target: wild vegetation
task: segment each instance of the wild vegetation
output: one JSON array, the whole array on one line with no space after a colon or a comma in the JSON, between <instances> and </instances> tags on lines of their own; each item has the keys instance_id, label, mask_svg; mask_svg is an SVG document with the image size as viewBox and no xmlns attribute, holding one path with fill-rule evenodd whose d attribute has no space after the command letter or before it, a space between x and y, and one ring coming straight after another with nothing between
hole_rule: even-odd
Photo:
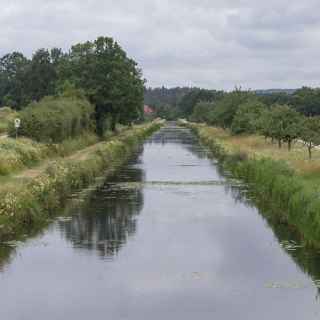
<instances>
[{"instance_id":1,"label":"wild vegetation","mask_svg":"<svg viewBox=\"0 0 320 320\"><path fill-rule=\"evenodd\" d=\"M85 132L93 131L94 108L85 98L77 97L52 97L46 97L37 102L32 103L29 106L19 113L19 117L21 120L21 126L18 131L20 136L28 137L40 142L49 143L61 143L64 139L74 138ZM9 134L14 137L16 133L13 123L9 129Z\"/></svg>"},{"instance_id":2,"label":"wild vegetation","mask_svg":"<svg viewBox=\"0 0 320 320\"><path fill-rule=\"evenodd\" d=\"M101 142L80 151L68 157L58 159L50 161L44 166L39 167L38 170L26 171L3 182L0 188L0 196L2 200L0 204L0 238L7 238L15 235L22 231L28 226L37 226L46 221L53 214L54 210L62 206L72 191L77 190L93 182L94 178L104 170L106 175L112 172L123 163L142 140L161 126L161 122L157 121L152 123L135 127L129 130L124 131L108 141Z\"/></svg>"},{"instance_id":3,"label":"wild vegetation","mask_svg":"<svg viewBox=\"0 0 320 320\"><path fill-rule=\"evenodd\" d=\"M261 202L273 212L273 217L280 222L289 224L297 229L303 237L308 245L320 246L320 221L319 217L320 207L319 187L320 177L320 150L314 151L314 160L310 161L302 143L293 144L291 152L284 148L279 149L277 144L265 140L262 136L254 135L235 135L229 130L193 123L184 122L183 124L192 128L199 136L204 143L209 146L216 156L227 170L231 170L234 176L248 182L250 187L250 192Z\"/></svg>"},{"instance_id":4,"label":"wild vegetation","mask_svg":"<svg viewBox=\"0 0 320 320\"><path fill-rule=\"evenodd\" d=\"M41 49L35 52L30 60L21 53L15 52L4 55L0 60L0 106L8 106L16 110L22 110L32 102L32 107L46 96L55 96L65 92L66 87L72 88L82 91L83 94L94 107L95 111L94 115L96 132L102 137L106 130L114 130L117 123L126 124L143 119L143 98L144 82L142 74L135 61L128 57L125 51L112 38L104 37L99 37L95 41L82 43L74 45L67 53L57 48L51 50Z\"/></svg>"},{"instance_id":5,"label":"wild vegetation","mask_svg":"<svg viewBox=\"0 0 320 320\"><path fill-rule=\"evenodd\" d=\"M4 108L0 108L0 134L5 134L8 130L9 125L13 123L14 119L17 117L17 113L15 111L8 107L2 107Z\"/></svg>"}]
</instances>

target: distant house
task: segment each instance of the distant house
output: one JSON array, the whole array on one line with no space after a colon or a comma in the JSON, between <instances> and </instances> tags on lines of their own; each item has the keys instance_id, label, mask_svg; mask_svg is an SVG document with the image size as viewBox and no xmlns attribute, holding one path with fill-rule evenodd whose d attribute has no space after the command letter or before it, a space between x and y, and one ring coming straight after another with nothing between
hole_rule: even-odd
<instances>
[{"instance_id":1,"label":"distant house","mask_svg":"<svg viewBox=\"0 0 320 320\"><path fill-rule=\"evenodd\" d=\"M154 109L153 109L149 106L148 105L144 105L144 114L146 115L150 115L154 114Z\"/></svg>"}]
</instances>

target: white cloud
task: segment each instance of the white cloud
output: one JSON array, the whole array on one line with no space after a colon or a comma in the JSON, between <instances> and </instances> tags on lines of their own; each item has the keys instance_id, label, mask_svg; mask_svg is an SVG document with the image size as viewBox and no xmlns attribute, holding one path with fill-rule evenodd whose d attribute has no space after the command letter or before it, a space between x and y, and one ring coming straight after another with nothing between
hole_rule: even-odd
<instances>
[{"instance_id":1,"label":"white cloud","mask_svg":"<svg viewBox=\"0 0 320 320\"><path fill-rule=\"evenodd\" d=\"M197 85L202 87L231 89L236 85L253 88L315 86L319 85L320 69L317 62L320 36L320 21L317 16L320 6L318 1L310 0L306 2L294 0L271 0L267 2L222 0L143 0L136 1L122 0L115 1L107 0L35 0L31 1L13 0L0 0L0 55L17 49L29 55L38 48L55 46L67 49L73 44L81 41L92 40L98 36L103 35L114 37L140 65L149 84L153 86Z\"/></svg>"}]
</instances>

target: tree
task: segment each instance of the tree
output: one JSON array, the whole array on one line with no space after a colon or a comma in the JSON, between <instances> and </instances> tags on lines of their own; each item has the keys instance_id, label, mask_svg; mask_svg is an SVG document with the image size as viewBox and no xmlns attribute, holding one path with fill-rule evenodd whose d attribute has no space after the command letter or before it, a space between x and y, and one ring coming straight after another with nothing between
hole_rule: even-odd
<instances>
[{"instance_id":1,"label":"tree","mask_svg":"<svg viewBox=\"0 0 320 320\"><path fill-rule=\"evenodd\" d=\"M141 71L137 66L136 62L129 58L120 46L111 38L101 37L93 42L87 42L73 46L68 58L68 63L64 62L63 74L71 78L64 80L69 80L79 88L83 89L86 95L96 108L96 116L97 130L98 134L102 135L104 130L104 124L110 117L111 121L111 129L114 130L117 122L128 123L143 116L143 101L144 81L142 77Z\"/></svg>"},{"instance_id":2,"label":"tree","mask_svg":"<svg viewBox=\"0 0 320 320\"><path fill-rule=\"evenodd\" d=\"M56 89L57 74L55 66L51 60L51 55L49 51L45 49L40 49L35 52L29 65L27 78L28 80L28 96L31 101L38 101L42 98L46 96L52 95L55 93ZM56 49L52 52L54 55L54 60L57 64L57 54Z\"/></svg>"},{"instance_id":3,"label":"tree","mask_svg":"<svg viewBox=\"0 0 320 320\"><path fill-rule=\"evenodd\" d=\"M306 146L307 146L310 160L312 157L312 149L319 145L320 145L320 116L315 116L317 117L308 117L304 118L301 135L301 138Z\"/></svg>"},{"instance_id":4,"label":"tree","mask_svg":"<svg viewBox=\"0 0 320 320\"><path fill-rule=\"evenodd\" d=\"M240 105L234 117L231 127L232 132L235 134L247 133L251 134L257 132L259 127L259 122L258 122L262 115L264 110L266 109L266 106L255 97L254 97L246 102Z\"/></svg>"},{"instance_id":5,"label":"tree","mask_svg":"<svg viewBox=\"0 0 320 320\"><path fill-rule=\"evenodd\" d=\"M210 120L210 114L213 110L215 106L215 102L199 101L195 106L192 113L191 118L192 121L200 122L204 122L208 123Z\"/></svg>"},{"instance_id":6,"label":"tree","mask_svg":"<svg viewBox=\"0 0 320 320\"><path fill-rule=\"evenodd\" d=\"M288 143L288 150L291 150L291 146L293 141L299 137L300 137L302 128L302 116L297 112L288 106L286 105L274 105L269 112L265 113L262 118L262 122L264 122L263 132L269 136L273 139L277 139L279 147L280 149L283 141Z\"/></svg>"},{"instance_id":7,"label":"tree","mask_svg":"<svg viewBox=\"0 0 320 320\"><path fill-rule=\"evenodd\" d=\"M4 55L0 60L0 105L7 105L15 109L19 109L23 105L27 104L28 100L27 93L27 74L30 61L21 53L17 52L12 52L14 53Z\"/></svg>"},{"instance_id":8,"label":"tree","mask_svg":"<svg viewBox=\"0 0 320 320\"><path fill-rule=\"evenodd\" d=\"M213 124L220 126L224 128L228 128L231 126L234 117L240 105L246 102L250 98L254 96L253 93L246 91L240 91L242 90L237 88L232 92L225 94L223 98L217 102L215 107L211 115Z\"/></svg>"},{"instance_id":9,"label":"tree","mask_svg":"<svg viewBox=\"0 0 320 320\"><path fill-rule=\"evenodd\" d=\"M212 102L216 102L220 100L223 96L224 93L222 91L210 90L195 88L192 91L185 95L183 97L179 103L178 109L179 107L180 115L183 117L189 117L192 115L194 108L198 102L203 101Z\"/></svg>"},{"instance_id":10,"label":"tree","mask_svg":"<svg viewBox=\"0 0 320 320\"><path fill-rule=\"evenodd\" d=\"M320 89L314 89L306 87L303 87L295 92L292 99L292 103L294 107L297 111L302 113L307 116L311 116L320 115Z\"/></svg>"}]
</instances>

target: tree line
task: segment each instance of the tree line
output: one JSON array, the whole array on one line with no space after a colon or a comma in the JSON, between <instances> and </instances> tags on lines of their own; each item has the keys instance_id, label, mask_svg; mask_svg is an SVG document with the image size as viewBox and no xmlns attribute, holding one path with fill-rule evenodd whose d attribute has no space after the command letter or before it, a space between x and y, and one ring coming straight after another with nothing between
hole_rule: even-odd
<instances>
[{"instance_id":1,"label":"tree line","mask_svg":"<svg viewBox=\"0 0 320 320\"><path fill-rule=\"evenodd\" d=\"M320 93L319 89L303 88L290 97L285 96L287 100L283 101L284 97L283 94L265 97L261 97L253 92L237 89L229 93L224 93L223 97L217 101L201 101L196 104L190 118L194 121L203 122L225 128L229 128L233 134L262 134L266 139L269 138L273 141L277 141L280 149L285 142L290 152L293 141L299 140L307 146L310 159L311 157L313 148L320 144L320 100L318 106L312 99ZM310 104L304 104L305 99L311 102ZM305 94L311 92L312 97ZM298 100L299 104L291 103Z\"/></svg>"},{"instance_id":2,"label":"tree line","mask_svg":"<svg viewBox=\"0 0 320 320\"><path fill-rule=\"evenodd\" d=\"M112 131L117 123L127 124L143 118L144 81L141 71L134 60L128 57L126 53L116 41L108 37L100 37L93 41L89 41L73 45L67 53L58 48L37 50L29 59L20 52L9 53L0 58L0 106L8 106L17 110L23 109L31 103L38 103L43 97L60 95L66 88L73 88L82 92L83 94L95 108L95 119L97 133L101 135L106 129L106 123L109 123Z\"/></svg>"}]
</instances>

